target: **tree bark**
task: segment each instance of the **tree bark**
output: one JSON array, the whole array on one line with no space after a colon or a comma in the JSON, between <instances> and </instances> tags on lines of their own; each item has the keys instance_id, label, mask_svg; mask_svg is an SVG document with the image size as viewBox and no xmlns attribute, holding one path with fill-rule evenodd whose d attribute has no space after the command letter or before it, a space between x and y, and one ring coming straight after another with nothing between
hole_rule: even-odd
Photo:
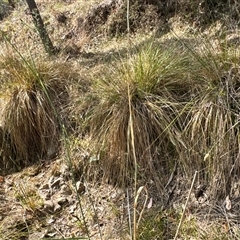
<instances>
[{"instance_id":1,"label":"tree bark","mask_svg":"<svg viewBox=\"0 0 240 240\"><path fill-rule=\"evenodd\" d=\"M32 16L34 24L38 31L46 52L50 55L52 55L56 53L56 49L53 45L51 40L47 32L42 19L40 15L40 13L36 4L35 0L26 0L27 3L30 10L30 12Z\"/></svg>"}]
</instances>

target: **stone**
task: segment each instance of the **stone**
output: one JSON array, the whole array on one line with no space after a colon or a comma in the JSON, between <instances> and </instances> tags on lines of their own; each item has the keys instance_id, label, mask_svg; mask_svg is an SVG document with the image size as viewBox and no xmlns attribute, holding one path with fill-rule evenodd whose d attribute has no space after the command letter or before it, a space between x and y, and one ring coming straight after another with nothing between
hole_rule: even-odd
<instances>
[{"instance_id":1,"label":"stone","mask_svg":"<svg viewBox=\"0 0 240 240\"><path fill-rule=\"evenodd\" d=\"M60 204L56 203L54 206L54 213L59 212L57 211L61 210L61 208L62 208Z\"/></svg>"},{"instance_id":2,"label":"stone","mask_svg":"<svg viewBox=\"0 0 240 240\"><path fill-rule=\"evenodd\" d=\"M85 186L81 181L77 181L79 182L76 182L76 187L77 193L81 194L85 192L86 188L85 190Z\"/></svg>"},{"instance_id":3,"label":"stone","mask_svg":"<svg viewBox=\"0 0 240 240\"><path fill-rule=\"evenodd\" d=\"M62 205L68 202L67 198L63 196L59 196L55 201L60 205Z\"/></svg>"},{"instance_id":4,"label":"stone","mask_svg":"<svg viewBox=\"0 0 240 240\"><path fill-rule=\"evenodd\" d=\"M44 205L43 210L47 212L48 213L53 213L54 212L54 208L55 208L54 204L52 200L48 200L44 202Z\"/></svg>"},{"instance_id":5,"label":"stone","mask_svg":"<svg viewBox=\"0 0 240 240\"><path fill-rule=\"evenodd\" d=\"M63 195L68 196L72 195L72 190L65 184L61 186L60 193Z\"/></svg>"}]
</instances>

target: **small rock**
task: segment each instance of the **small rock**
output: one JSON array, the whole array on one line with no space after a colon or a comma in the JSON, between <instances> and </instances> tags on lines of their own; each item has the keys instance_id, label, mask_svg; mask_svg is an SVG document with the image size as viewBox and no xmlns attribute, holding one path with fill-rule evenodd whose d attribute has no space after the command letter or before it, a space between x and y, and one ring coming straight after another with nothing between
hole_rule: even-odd
<instances>
[{"instance_id":1,"label":"small rock","mask_svg":"<svg viewBox=\"0 0 240 240\"><path fill-rule=\"evenodd\" d=\"M74 213L77 208L77 207L76 203L75 203L71 205L69 209L69 213L71 214Z\"/></svg>"},{"instance_id":2,"label":"small rock","mask_svg":"<svg viewBox=\"0 0 240 240\"><path fill-rule=\"evenodd\" d=\"M56 203L54 206L54 213L58 211L62 208L60 204Z\"/></svg>"},{"instance_id":3,"label":"small rock","mask_svg":"<svg viewBox=\"0 0 240 240\"><path fill-rule=\"evenodd\" d=\"M6 188L10 188L14 186L14 181L13 181L9 179L7 180L5 180L5 184Z\"/></svg>"},{"instance_id":4,"label":"small rock","mask_svg":"<svg viewBox=\"0 0 240 240\"><path fill-rule=\"evenodd\" d=\"M66 15L64 14L66 13L59 13L56 17L57 21L60 23L61 23L65 24L67 19Z\"/></svg>"},{"instance_id":5,"label":"small rock","mask_svg":"<svg viewBox=\"0 0 240 240\"><path fill-rule=\"evenodd\" d=\"M50 200L48 200L44 202L44 207L43 208L46 212L51 213L55 212L54 211L54 207L55 209L54 203Z\"/></svg>"},{"instance_id":6,"label":"small rock","mask_svg":"<svg viewBox=\"0 0 240 240\"><path fill-rule=\"evenodd\" d=\"M63 204L68 202L67 198L63 196L61 196L57 198L56 201L58 204L63 205Z\"/></svg>"},{"instance_id":7,"label":"small rock","mask_svg":"<svg viewBox=\"0 0 240 240\"><path fill-rule=\"evenodd\" d=\"M29 237L28 235L28 240L31 240L42 239L44 236L45 235L43 231L39 232L38 232L34 231L36 232L30 233Z\"/></svg>"},{"instance_id":8,"label":"small rock","mask_svg":"<svg viewBox=\"0 0 240 240\"><path fill-rule=\"evenodd\" d=\"M84 184L80 181L79 180L76 184L76 187L77 193L81 194L85 192L85 188Z\"/></svg>"},{"instance_id":9,"label":"small rock","mask_svg":"<svg viewBox=\"0 0 240 240\"><path fill-rule=\"evenodd\" d=\"M39 192L42 199L46 200L50 200L51 196L51 194L50 189L45 189L43 190L42 190Z\"/></svg>"},{"instance_id":10,"label":"small rock","mask_svg":"<svg viewBox=\"0 0 240 240\"><path fill-rule=\"evenodd\" d=\"M46 183L42 185L41 185L39 189L41 190L46 189L50 188L49 187L49 185L50 184Z\"/></svg>"},{"instance_id":11,"label":"small rock","mask_svg":"<svg viewBox=\"0 0 240 240\"><path fill-rule=\"evenodd\" d=\"M42 234L42 238L44 238L48 237L46 238L51 237L52 238L53 237L58 233L54 232L51 232L51 231L47 229L43 235Z\"/></svg>"},{"instance_id":12,"label":"small rock","mask_svg":"<svg viewBox=\"0 0 240 240\"><path fill-rule=\"evenodd\" d=\"M52 216L49 220L48 218L46 222L49 224L51 224L55 222L55 220Z\"/></svg>"},{"instance_id":13,"label":"small rock","mask_svg":"<svg viewBox=\"0 0 240 240\"><path fill-rule=\"evenodd\" d=\"M72 195L72 192L70 188L65 184L61 186L61 187L60 193L63 195L67 196Z\"/></svg>"}]
</instances>

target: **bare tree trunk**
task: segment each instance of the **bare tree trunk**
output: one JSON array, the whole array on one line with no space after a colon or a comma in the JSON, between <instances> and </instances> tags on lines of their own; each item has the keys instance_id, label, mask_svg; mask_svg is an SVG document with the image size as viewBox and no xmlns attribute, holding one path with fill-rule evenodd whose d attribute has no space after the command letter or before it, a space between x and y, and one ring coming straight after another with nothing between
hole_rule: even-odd
<instances>
[{"instance_id":1,"label":"bare tree trunk","mask_svg":"<svg viewBox=\"0 0 240 240\"><path fill-rule=\"evenodd\" d=\"M43 44L46 52L50 55L52 55L56 53L56 49L53 45L44 25L43 21L40 15L40 13L37 7L35 0L26 0L27 3L30 10L31 16L32 14L33 21L38 31Z\"/></svg>"}]
</instances>

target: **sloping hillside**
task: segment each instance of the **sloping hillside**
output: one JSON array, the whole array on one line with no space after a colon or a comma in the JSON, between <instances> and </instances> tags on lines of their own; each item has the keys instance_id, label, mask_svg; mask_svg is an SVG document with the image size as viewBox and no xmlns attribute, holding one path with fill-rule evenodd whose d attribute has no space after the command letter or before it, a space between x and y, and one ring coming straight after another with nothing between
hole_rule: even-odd
<instances>
[{"instance_id":1,"label":"sloping hillside","mask_svg":"<svg viewBox=\"0 0 240 240\"><path fill-rule=\"evenodd\" d=\"M240 4L236 1L192 1L188 0L168 1L77 0L35 0L49 36L57 50L56 54L49 56L46 52L27 5L24 1L0 1L0 110L1 114L0 121L0 239L6 240L69 239L240 239L239 224L239 156L240 150L239 129L240 45L239 30Z\"/></svg>"}]
</instances>

